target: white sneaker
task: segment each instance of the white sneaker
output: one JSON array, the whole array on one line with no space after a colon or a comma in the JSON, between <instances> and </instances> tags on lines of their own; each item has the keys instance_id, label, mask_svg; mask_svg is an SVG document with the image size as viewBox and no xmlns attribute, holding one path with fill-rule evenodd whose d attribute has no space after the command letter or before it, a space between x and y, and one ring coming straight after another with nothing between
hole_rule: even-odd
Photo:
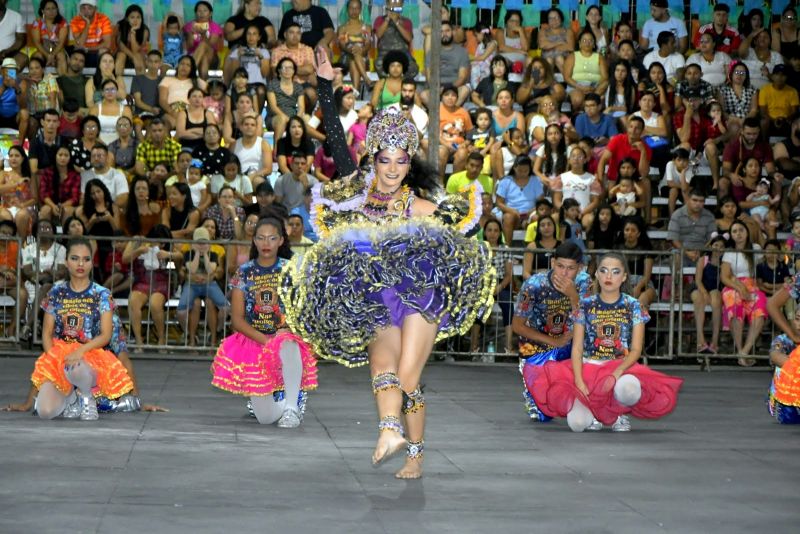
<instances>
[{"instance_id":1,"label":"white sneaker","mask_svg":"<svg viewBox=\"0 0 800 534\"><path fill-rule=\"evenodd\" d=\"M611 430L614 432L627 432L631 431L631 426L629 418L625 415L620 415L612 426Z\"/></svg>"},{"instance_id":2,"label":"white sneaker","mask_svg":"<svg viewBox=\"0 0 800 534\"><path fill-rule=\"evenodd\" d=\"M95 400L91 397L84 397L81 399L82 409L79 418L83 421L95 421L99 419L97 407Z\"/></svg>"},{"instance_id":3,"label":"white sneaker","mask_svg":"<svg viewBox=\"0 0 800 534\"><path fill-rule=\"evenodd\" d=\"M592 423L586 428L586 431L601 431L604 427L604 426L601 422L596 419L594 419Z\"/></svg>"},{"instance_id":4,"label":"white sneaker","mask_svg":"<svg viewBox=\"0 0 800 534\"><path fill-rule=\"evenodd\" d=\"M283 413L280 419L278 420L277 425L280 428L286 428L290 429L300 427L301 421L297 408L286 408Z\"/></svg>"},{"instance_id":5,"label":"white sneaker","mask_svg":"<svg viewBox=\"0 0 800 534\"><path fill-rule=\"evenodd\" d=\"M481 359L482 363L495 363L495 356L492 354L488 354L490 355L485 355L481 356Z\"/></svg>"}]
</instances>

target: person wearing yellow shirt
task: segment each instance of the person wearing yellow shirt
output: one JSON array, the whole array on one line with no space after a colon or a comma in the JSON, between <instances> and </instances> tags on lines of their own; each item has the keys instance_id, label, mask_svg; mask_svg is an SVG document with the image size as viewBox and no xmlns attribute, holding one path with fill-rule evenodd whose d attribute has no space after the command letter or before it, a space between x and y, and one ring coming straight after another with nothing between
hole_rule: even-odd
<instances>
[{"instance_id":1,"label":"person wearing yellow shirt","mask_svg":"<svg viewBox=\"0 0 800 534\"><path fill-rule=\"evenodd\" d=\"M452 174L448 179L446 185L446 192L449 194L457 194L466 190L470 185L476 181L480 184L484 192L493 193L494 183L493 179L489 176L481 173L484 157L478 152L471 152L468 157L465 170Z\"/></svg>"},{"instance_id":2,"label":"person wearing yellow shirt","mask_svg":"<svg viewBox=\"0 0 800 534\"><path fill-rule=\"evenodd\" d=\"M768 135L783 136L788 136L790 132L791 118L797 111L800 104L797 89L787 85L787 66L783 64L777 64L773 70L772 81L760 89L758 99L762 120L762 131Z\"/></svg>"},{"instance_id":3,"label":"person wearing yellow shirt","mask_svg":"<svg viewBox=\"0 0 800 534\"><path fill-rule=\"evenodd\" d=\"M530 243L534 241L536 236L538 220L547 215L551 216L554 207L551 201L545 197L537 201L535 207L535 211L530 218L530 222L526 228L526 233L524 239L526 243ZM555 238L560 239L560 229L559 225L556 225L556 233Z\"/></svg>"}]
</instances>

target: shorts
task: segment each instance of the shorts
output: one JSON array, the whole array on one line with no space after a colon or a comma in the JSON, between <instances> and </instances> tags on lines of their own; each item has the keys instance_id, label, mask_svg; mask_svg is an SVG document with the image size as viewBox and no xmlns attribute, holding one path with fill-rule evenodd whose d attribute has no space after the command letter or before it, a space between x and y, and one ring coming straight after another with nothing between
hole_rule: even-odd
<instances>
[{"instance_id":1,"label":"shorts","mask_svg":"<svg viewBox=\"0 0 800 534\"><path fill-rule=\"evenodd\" d=\"M18 122L17 117L18 116L14 115L9 117L0 116L0 128L18 129Z\"/></svg>"}]
</instances>

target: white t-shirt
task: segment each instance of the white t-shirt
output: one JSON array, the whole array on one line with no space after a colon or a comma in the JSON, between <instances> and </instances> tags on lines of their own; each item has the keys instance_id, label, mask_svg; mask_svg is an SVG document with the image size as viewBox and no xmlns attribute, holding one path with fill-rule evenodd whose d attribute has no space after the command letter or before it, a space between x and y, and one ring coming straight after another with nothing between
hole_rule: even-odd
<instances>
[{"instance_id":1,"label":"white t-shirt","mask_svg":"<svg viewBox=\"0 0 800 534\"><path fill-rule=\"evenodd\" d=\"M12 46L16 40L16 33L25 34L26 30L20 13L10 9L6 9L6 14L0 22L0 50L4 50Z\"/></svg>"},{"instance_id":2,"label":"white t-shirt","mask_svg":"<svg viewBox=\"0 0 800 534\"><path fill-rule=\"evenodd\" d=\"M229 53L229 58L238 60L241 68L244 68L248 74L248 83L260 83L266 85L266 79L261 70L261 62L263 59L270 60L270 54L268 50L262 47L256 50L263 56L260 60L247 46L239 46Z\"/></svg>"},{"instance_id":3,"label":"white t-shirt","mask_svg":"<svg viewBox=\"0 0 800 534\"><path fill-rule=\"evenodd\" d=\"M688 33L685 22L683 20L670 16L665 22L658 22L651 18L646 21L641 32L641 36L648 39L648 43L651 48L657 48L657 40L658 34L664 31L668 31L672 32L676 39L679 40L684 37L688 37Z\"/></svg>"},{"instance_id":4,"label":"white t-shirt","mask_svg":"<svg viewBox=\"0 0 800 534\"><path fill-rule=\"evenodd\" d=\"M528 137L532 142L534 139L533 133L536 127L540 127L546 129L548 125L547 119L543 115L539 114L535 114L532 118L529 126L528 133Z\"/></svg>"},{"instance_id":5,"label":"white t-shirt","mask_svg":"<svg viewBox=\"0 0 800 534\"><path fill-rule=\"evenodd\" d=\"M217 195L222 187L225 185L232 186L237 193L241 193L246 196L253 193L252 183L248 177L243 175L237 176L233 181L229 182L221 175L218 174L211 177L209 189L211 194ZM240 203L237 198L237 205L240 205Z\"/></svg>"},{"instance_id":6,"label":"white t-shirt","mask_svg":"<svg viewBox=\"0 0 800 534\"><path fill-rule=\"evenodd\" d=\"M199 181L193 184L187 184L189 187L194 205L196 207L200 205L202 199L202 195L203 191L207 189L206 177L202 177Z\"/></svg>"},{"instance_id":7,"label":"white t-shirt","mask_svg":"<svg viewBox=\"0 0 800 534\"><path fill-rule=\"evenodd\" d=\"M752 263L748 263L746 255L744 253L736 251L728 251L723 254L721 261L730 265L733 277L738 278L753 278L755 275L755 266L761 260L756 253L751 260ZM760 246L756 244L753 244L753 250L760 250Z\"/></svg>"},{"instance_id":8,"label":"white t-shirt","mask_svg":"<svg viewBox=\"0 0 800 534\"><path fill-rule=\"evenodd\" d=\"M658 186L660 188L669 186L671 184L680 184L680 172L676 169L674 161L669 161L666 166L665 173ZM688 183L691 183L693 176L692 166L690 165L685 172L686 179Z\"/></svg>"},{"instance_id":9,"label":"white t-shirt","mask_svg":"<svg viewBox=\"0 0 800 534\"><path fill-rule=\"evenodd\" d=\"M771 51L770 59L766 64L757 58L754 48L750 48L748 55L743 61L749 69L751 85L756 89L760 89L769 82L769 78L762 73L762 67L766 66L770 73L771 73L776 65L780 64L784 64L784 59L781 54L775 51Z\"/></svg>"},{"instance_id":10,"label":"white t-shirt","mask_svg":"<svg viewBox=\"0 0 800 534\"><path fill-rule=\"evenodd\" d=\"M39 250L38 258L39 272L54 271L55 268L65 263L65 257L66 249L61 243L53 243L48 250ZM37 260L37 243L33 242L22 249L22 266L30 265L35 267ZM27 279L24 284L28 291L29 297L28 301L33 303L36 293L36 285Z\"/></svg>"},{"instance_id":11,"label":"white t-shirt","mask_svg":"<svg viewBox=\"0 0 800 534\"><path fill-rule=\"evenodd\" d=\"M109 190L112 200L116 201L119 195L129 193L129 185L125 175L116 168L109 168L107 172L103 174L96 173L94 169L90 169L86 170L81 173L81 192L84 192L88 182L93 179L99 179Z\"/></svg>"},{"instance_id":12,"label":"white t-shirt","mask_svg":"<svg viewBox=\"0 0 800 534\"><path fill-rule=\"evenodd\" d=\"M427 138L427 134L429 118L427 112L422 108L415 104L411 107L411 117L418 131L422 132L423 136ZM401 109L400 103L395 103L388 106L390 108Z\"/></svg>"},{"instance_id":13,"label":"white t-shirt","mask_svg":"<svg viewBox=\"0 0 800 534\"><path fill-rule=\"evenodd\" d=\"M697 64L702 68L702 79L715 87L721 86L726 82L727 68L731 61L731 57L727 54L723 52L716 52L712 62L707 61L699 51L689 57L686 61L686 65Z\"/></svg>"},{"instance_id":14,"label":"white t-shirt","mask_svg":"<svg viewBox=\"0 0 800 534\"><path fill-rule=\"evenodd\" d=\"M666 71L667 80L673 80L676 76L678 70L684 68L685 64L684 56L676 52L671 54L665 58L659 55L659 51L656 49L649 53L644 57L642 62L646 69L649 69L651 64L654 62L660 62Z\"/></svg>"},{"instance_id":15,"label":"white t-shirt","mask_svg":"<svg viewBox=\"0 0 800 534\"><path fill-rule=\"evenodd\" d=\"M581 210L585 209L590 203L592 196L597 196L601 193L602 187L597 183L596 176L589 173L578 175L570 171L560 174L560 176L552 183L552 190L562 192L563 199L572 198L579 202Z\"/></svg>"}]
</instances>

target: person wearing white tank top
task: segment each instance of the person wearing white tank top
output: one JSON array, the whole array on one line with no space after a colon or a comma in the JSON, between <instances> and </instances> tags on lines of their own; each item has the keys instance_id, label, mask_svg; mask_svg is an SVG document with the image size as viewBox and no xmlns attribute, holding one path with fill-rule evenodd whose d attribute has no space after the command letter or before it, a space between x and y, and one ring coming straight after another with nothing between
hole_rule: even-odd
<instances>
[{"instance_id":1,"label":"person wearing white tank top","mask_svg":"<svg viewBox=\"0 0 800 534\"><path fill-rule=\"evenodd\" d=\"M97 116L100 124L100 130L99 137L104 144L108 145L118 139L118 134L116 130L116 126L118 118L124 115L132 120L133 117L129 107L122 102L117 101L118 90L116 81L112 80L106 80L102 86L103 99L95 105L90 108L90 114ZM118 110L116 114L108 115L103 113L104 104L107 110L117 104Z\"/></svg>"},{"instance_id":2,"label":"person wearing white tank top","mask_svg":"<svg viewBox=\"0 0 800 534\"><path fill-rule=\"evenodd\" d=\"M249 177L252 183L254 191L259 184L263 183L272 172L272 148L265 140L257 135L257 124L255 116L251 115L242 119L241 126L243 136L235 141L232 152L240 159L242 173Z\"/></svg>"}]
</instances>

